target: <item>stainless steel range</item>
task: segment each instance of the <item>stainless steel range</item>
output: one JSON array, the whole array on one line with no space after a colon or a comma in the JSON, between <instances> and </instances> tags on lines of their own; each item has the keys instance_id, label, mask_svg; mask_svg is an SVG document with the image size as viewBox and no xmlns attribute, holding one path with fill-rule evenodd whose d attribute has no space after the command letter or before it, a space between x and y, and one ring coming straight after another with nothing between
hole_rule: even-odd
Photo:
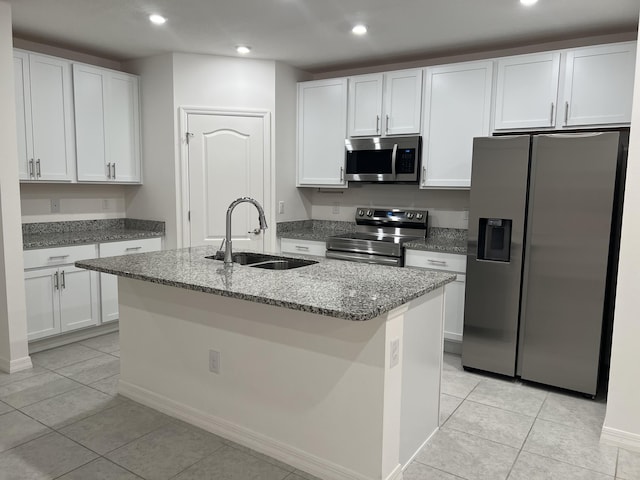
<instances>
[{"instance_id":1,"label":"stainless steel range","mask_svg":"<svg viewBox=\"0 0 640 480\"><path fill-rule=\"evenodd\" d=\"M420 210L404 210L392 208L381 208L360 207L356 209L355 220L357 225L355 233L349 233L330 237L327 241L327 248L326 257L331 258L361 262L398 266L404 266L404 243L411 240L415 240L426 237L428 211Z\"/></svg>"}]
</instances>

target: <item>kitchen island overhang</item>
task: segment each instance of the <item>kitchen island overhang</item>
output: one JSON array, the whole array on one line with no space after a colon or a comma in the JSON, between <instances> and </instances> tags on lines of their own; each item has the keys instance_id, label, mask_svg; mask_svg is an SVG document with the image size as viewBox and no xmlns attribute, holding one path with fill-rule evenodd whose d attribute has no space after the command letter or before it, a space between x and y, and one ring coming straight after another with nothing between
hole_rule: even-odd
<instances>
[{"instance_id":1,"label":"kitchen island overhang","mask_svg":"<svg viewBox=\"0 0 640 480\"><path fill-rule=\"evenodd\" d=\"M437 428L442 350L443 285L454 278L450 274L322 260L316 265L288 271L272 272L240 266L225 270L220 261L204 259L213 249L195 248L77 262L77 266L120 275L119 286L122 373L119 388L123 395L323 478L348 479L401 479L401 470ZM219 353L219 373L210 372L209 351ZM205 289L224 289L226 294L213 294Z\"/></svg>"}]
</instances>

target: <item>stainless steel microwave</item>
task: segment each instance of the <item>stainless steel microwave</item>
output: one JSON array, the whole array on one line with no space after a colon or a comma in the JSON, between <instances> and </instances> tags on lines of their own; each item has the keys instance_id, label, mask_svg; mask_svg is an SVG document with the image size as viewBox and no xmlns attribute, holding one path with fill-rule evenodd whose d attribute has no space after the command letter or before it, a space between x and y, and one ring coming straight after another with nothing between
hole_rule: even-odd
<instances>
[{"instance_id":1,"label":"stainless steel microwave","mask_svg":"<svg viewBox=\"0 0 640 480\"><path fill-rule=\"evenodd\" d=\"M346 154L346 180L353 182L389 182L417 183L419 179L419 162L421 146L421 136L412 136L410 137L388 137L354 138L345 140Z\"/></svg>"}]
</instances>

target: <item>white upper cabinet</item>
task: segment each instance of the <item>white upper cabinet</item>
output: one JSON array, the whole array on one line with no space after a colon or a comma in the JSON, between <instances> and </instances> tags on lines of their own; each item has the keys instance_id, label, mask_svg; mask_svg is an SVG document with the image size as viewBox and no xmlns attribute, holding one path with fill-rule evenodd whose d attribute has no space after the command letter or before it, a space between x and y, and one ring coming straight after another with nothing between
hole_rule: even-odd
<instances>
[{"instance_id":1,"label":"white upper cabinet","mask_svg":"<svg viewBox=\"0 0 640 480\"><path fill-rule=\"evenodd\" d=\"M415 70L406 70L387 73L384 78L384 128L383 135L408 135L420 133L420 127L422 99L422 80L423 72L420 68Z\"/></svg>"},{"instance_id":2,"label":"white upper cabinet","mask_svg":"<svg viewBox=\"0 0 640 480\"><path fill-rule=\"evenodd\" d=\"M62 59L15 50L14 55L18 148L20 167L20 176L21 180L42 181L73 181L75 158L72 105L71 62Z\"/></svg>"},{"instance_id":3,"label":"white upper cabinet","mask_svg":"<svg viewBox=\"0 0 640 480\"><path fill-rule=\"evenodd\" d=\"M497 60L497 81L494 129L499 130L505 130L525 128L546 128L555 126L560 65L560 53L543 53L503 58Z\"/></svg>"},{"instance_id":4,"label":"white upper cabinet","mask_svg":"<svg viewBox=\"0 0 640 480\"><path fill-rule=\"evenodd\" d=\"M382 107L383 81L383 74L374 74L349 78L349 107L348 112L349 132L349 136L374 136L381 135Z\"/></svg>"},{"instance_id":5,"label":"white upper cabinet","mask_svg":"<svg viewBox=\"0 0 640 480\"><path fill-rule=\"evenodd\" d=\"M344 168L345 160L345 145L347 114L347 79L343 78L298 83L297 172L297 186L346 187Z\"/></svg>"},{"instance_id":6,"label":"white upper cabinet","mask_svg":"<svg viewBox=\"0 0 640 480\"><path fill-rule=\"evenodd\" d=\"M562 109L559 113L558 124L567 127L590 125L630 123L633 93L636 51L636 41L609 45L569 50L566 55L566 61Z\"/></svg>"},{"instance_id":7,"label":"white upper cabinet","mask_svg":"<svg viewBox=\"0 0 640 480\"><path fill-rule=\"evenodd\" d=\"M420 133L421 108L422 100L422 69L412 69L381 74L363 75L349 78L349 105L348 114L349 136L407 135Z\"/></svg>"},{"instance_id":8,"label":"white upper cabinet","mask_svg":"<svg viewBox=\"0 0 640 480\"><path fill-rule=\"evenodd\" d=\"M490 128L493 61L481 61L427 68L426 75L424 123L421 188L470 188L473 141L473 137L489 135Z\"/></svg>"},{"instance_id":9,"label":"white upper cabinet","mask_svg":"<svg viewBox=\"0 0 640 480\"><path fill-rule=\"evenodd\" d=\"M73 64L78 180L89 182L111 182L134 183L140 182L140 148L139 95L138 77L102 68L78 64Z\"/></svg>"}]
</instances>

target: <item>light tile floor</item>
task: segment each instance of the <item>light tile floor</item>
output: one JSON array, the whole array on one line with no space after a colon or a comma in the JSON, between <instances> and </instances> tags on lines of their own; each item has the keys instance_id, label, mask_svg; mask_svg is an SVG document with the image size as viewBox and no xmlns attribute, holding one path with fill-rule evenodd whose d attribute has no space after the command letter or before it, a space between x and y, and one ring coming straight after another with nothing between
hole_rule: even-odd
<instances>
[{"instance_id":1,"label":"light tile floor","mask_svg":"<svg viewBox=\"0 0 640 480\"><path fill-rule=\"evenodd\" d=\"M312 476L281 462L167 416L117 395L119 345L117 332L33 355L34 369L12 375L0 374L0 480L28 479L101 480L169 479L184 480L318 480ZM573 395L464 371L457 356L445 354L441 403L441 429L404 473L404 480L431 480L444 479L529 480L548 479L569 480L640 479L640 454L599 444L599 433L606 408L602 401L592 401Z\"/></svg>"}]
</instances>

